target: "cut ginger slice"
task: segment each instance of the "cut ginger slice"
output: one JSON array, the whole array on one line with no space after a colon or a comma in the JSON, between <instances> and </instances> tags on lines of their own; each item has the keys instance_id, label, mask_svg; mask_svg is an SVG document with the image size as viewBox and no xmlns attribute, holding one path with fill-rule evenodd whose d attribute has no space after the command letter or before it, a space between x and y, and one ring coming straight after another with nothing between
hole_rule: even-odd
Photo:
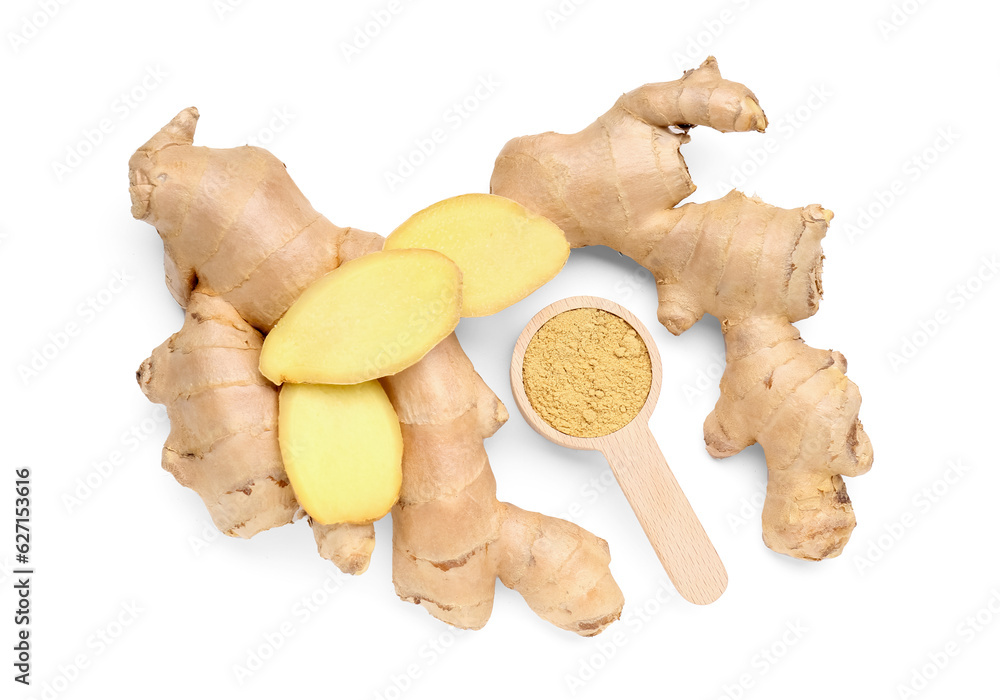
<instances>
[{"instance_id":1,"label":"cut ginger slice","mask_svg":"<svg viewBox=\"0 0 1000 700\"><path fill-rule=\"evenodd\" d=\"M260 357L260 372L274 383L354 384L394 374L414 364L455 329L460 318L462 283L461 271L448 257L435 251L414 249L375 252L345 263L311 285L289 309L265 338Z\"/></svg>"},{"instance_id":2,"label":"cut ginger slice","mask_svg":"<svg viewBox=\"0 0 1000 700\"><path fill-rule=\"evenodd\" d=\"M384 244L384 250L421 248L439 251L454 261L463 273L462 317L475 317L493 314L521 300L550 280L562 269L569 255L570 247L561 229L549 220L506 198L487 194L467 194L443 200L415 214L389 235Z\"/></svg>"},{"instance_id":3,"label":"cut ginger slice","mask_svg":"<svg viewBox=\"0 0 1000 700\"><path fill-rule=\"evenodd\" d=\"M401 483L402 437L398 418L385 392L376 380L348 386L301 384L284 384L279 395L278 432L280 450L285 469L298 502L314 521L324 525L371 522L384 516L397 500Z\"/></svg>"}]
</instances>

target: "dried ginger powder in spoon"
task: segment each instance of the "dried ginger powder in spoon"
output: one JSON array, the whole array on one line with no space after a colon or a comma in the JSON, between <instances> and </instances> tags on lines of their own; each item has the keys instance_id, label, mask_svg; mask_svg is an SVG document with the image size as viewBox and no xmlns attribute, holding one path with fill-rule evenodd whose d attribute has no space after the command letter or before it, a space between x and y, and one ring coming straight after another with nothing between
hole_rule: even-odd
<instances>
[{"instance_id":1,"label":"dried ginger powder in spoon","mask_svg":"<svg viewBox=\"0 0 1000 700\"><path fill-rule=\"evenodd\" d=\"M560 432L577 437L597 437L607 435L625 426L640 412L646 401L652 381L651 361L646 346L633 327L616 315L597 308L579 308L560 313L543 324L530 340L524 354L523 377L525 392L533 408L547 423Z\"/></svg>"}]
</instances>

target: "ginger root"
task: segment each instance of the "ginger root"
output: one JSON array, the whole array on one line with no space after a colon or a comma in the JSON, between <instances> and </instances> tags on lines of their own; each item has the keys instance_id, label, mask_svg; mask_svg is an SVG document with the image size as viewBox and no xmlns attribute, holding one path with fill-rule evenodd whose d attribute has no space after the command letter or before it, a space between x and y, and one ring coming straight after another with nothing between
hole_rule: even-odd
<instances>
[{"instance_id":1,"label":"ginger root","mask_svg":"<svg viewBox=\"0 0 1000 700\"><path fill-rule=\"evenodd\" d=\"M522 205L499 196L484 194L466 194L441 201L413 215L386 238L385 249L427 248L443 253L458 265L463 275L462 300L462 317L474 317L493 314L521 300L554 277L565 265L570 249L561 230L550 221L525 209Z\"/></svg>"},{"instance_id":2,"label":"ginger root","mask_svg":"<svg viewBox=\"0 0 1000 700\"><path fill-rule=\"evenodd\" d=\"M398 596L421 605L436 617L460 628L480 629L491 616L496 576L508 587L518 591L536 614L560 627L590 637L618 618L624 600L608 569L610 558L607 543L573 524L496 501L496 483L483 444L509 417L504 406L478 375L453 334L416 365L381 381L398 412L404 436L403 481L399 501L393 510L393 576ZM448 377L448 382L426 380L428 376Z\"/></svg>"},{"instance_id":3,"label":"ginger root","mask_svg":"<svg viewBox=\"0 0 1000 700\"><path fill-rule=\"evenodd\" d=\"M436 251L412 249L373 253L342 264L310 286L288 310L265 338L260 358L261 373L277 385L283 382L333 384L355 384L393 374L415 363L456 328L459 320L462 301L462 273L453 261Z\"/></svg>"},{"instance_id":4,"label":"ginger root","mask_svg":"<svg viewBox=\"0 0 1000 700\"><path fill-rule=\"evenodd\" d=\"M725 339L727 363L718 404L704 424L708 451L715 457L729 456L756 442L762 444L770 471L762 519L764 541L772 550L800 558L818 560L840 554L857 522L842 477L864 474L872 464L872 446L859 421L860 395L855 384L846 378L846 362L840 353L813 349L803 343L792 323L815 314L821 297L822 252L820 244L833 214L817 205L792 210L776 208L735 191L716 201L676 206L695 189L680 151L692 126L705 125L720 131L763 131L767 120L754 95L745 86L722 78L714 57L676 81L646 85L621 97L608 113L576 135L548 133L511 140L500 152L491 181L491 192L513 199L558 224L572 247L603 244L627 255L654 274L659 297L659 319L671 333L680 334L707 313L720 319Z\"/></svg>"},{"instance_id":5,"label":"ginger root","mask_svg":"<svg viewBox=\"0 0 1000 700\"><path fill-rule=\"evenodd\" d=\"M358 576L367 570L375 544L375 535L373 523L358 524L342 523L331 525L321 525L310 518L309 522L312 529L320 556L335 563L342 572Z\"/></svg>"},{"instance_id":6,"label":"ginger root","mask_svg":"<svg viewBox=\"0 0 1000 700\"><path fill-rule=\"evenodd\" d=\"M227 533L246 536L289 521L298 509L279 456L276 428L277 389L258 372L261 338L308 286L344 262L381 249L381 236L335 226L315 211L274 156L260 148L211 149L192 145L198 112L192 108L181 112L130 159L130 177L133 215L154 225L164 241L167 283L177 301L188 309L184 328L143 363L139 379L151 400L165 402L174 427L164 451L164 464L211 504L221 496L238 498L241 509L217 520ZM607 543L576 526L499 502L483 441L506 421L507 411L474 370L453 334L415 364L381 381L400 420L404 446L400 500L393 509L393 577L400 597L420 604L451 625L480 628L490 617L496 578L518 591L539 615L561 627L585 635L597 634L620 616L624 598L610 573ZM323 525L311 522L319 550L347 572L358 573L366 569L374 535L370 524ZM189 460L182 470L175 467L175 453ZM233 392L241 382L252 389ZM269 488L281 497L269 498Z\"/></svg>"},{"instance_id":7,"label":"ginger root","mask_svg":"<svg viewBox=\"0 0 1000 700\"><path fill-rule=\"evenodd\" d=\"M142 390L149 400L166 405L171 430L163 449L163 467L183 485L191 488L201 496L217 528L228 535L248 538L264 530L291 522L298 508L284 470L277 439L278 393L256 368L262 341L260 333L244 321L224 299L194 291L189 296L183 328L156 349L135 374Z\"/></svg>"}]
</instances>

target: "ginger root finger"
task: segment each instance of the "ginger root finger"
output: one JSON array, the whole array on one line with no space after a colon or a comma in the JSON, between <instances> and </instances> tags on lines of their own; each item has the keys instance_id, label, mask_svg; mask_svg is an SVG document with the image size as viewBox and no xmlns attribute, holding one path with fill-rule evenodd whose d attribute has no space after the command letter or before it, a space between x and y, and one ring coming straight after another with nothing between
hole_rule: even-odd
<instances>
[{"instance_id":1,"label":"ginger root finger","mask_svg":"<svg viewBox=\"0 0 1000 700\"><path fill-rule=\"evenodd\" d=\"M135 374L141 389L151 401L165 405L172 429L163 449L163 466L181 485L191 488L202 498L216 527L228 536L249 538L265 530L293 522L300 509L281 460L277 431L278 390L257 371L261 335L238 316L233 308L222 299L196 291L190 295L183 328L156 349ZM322 533L314 526L321 554L349 574L365 571L374 541L374 532L359 541L358 526L322 526Z\"/></svg>"},{"instance_id":2,"label":"ginger root finger","mask_svg":"<svg viewBox=\"0 0 1000 700\"><path fill-rule=\"evenodd\" d=\"M559 627L584 636L595 636L619 618L624 600L620 589L608 570L610 555L608 543L572 523L521 509L504 502L503 527L498 545L493 550L497 563L498 576L504 585L519 592L535 613ZM568 571L578 572L576 576L567 576Z\"/></svg>"},{"instance_id":3,"label":"ginger root finger","mask_svg":"<svg viewBox=\"0 0 1000 700\"><path fill-rule=\"evenodd\" d=\"M676 206L696 189L679 148L691 139L687 129L694 125L706 125L721 131L762 130L767 122L755 96L743 85L722 79L714 58L709 57L701 67L684 75L680 80L646 85L622 96L609 111L579 133L567 135L551 132L512 139L502 149L495 164L490 192L516 201L553 221L565 234L572 247L613 244L634 233L656 235L655 218L664 210Z\"/></svg>"},{"instance_id":4,"label":"ginger root finger","mask_svg":"<svg viewBox=\"0 0 1000 700\"><path fill-rule=\"evenodd\" d=\"M819 560L840 554L857 522L842 476L857 476L869 471L873 459L871 443L858 418L861 400L857 386L845 376L846 362L840 353L815 349L805 345L794 327L779 320L754 317L727 331L727 367L722 378L720 399L705 423L705 440L712 456L728 456L757 441L763 448L769 468L767 490L762 515L764 541L772 550L802 559Z\"/></svg>"},{"instance_id":5,"label":"ginger root finger","mask_svg":"<svg viewBox=\"0 0 1000 700\"><path fill-rule=\"evenodd\" d=\"M128 164L133 216L155 226L164 243L167 284L177 302L184 307L196 282L204 292L225 298L247 322L265 334L310 284L338 266L342 261L381 249L381 237L355 229L337 227L317 212L293 182L281 161L266 150L251 146L217 149L192 145L198 113L194 107L182 111L133 155Z\"/></svg>"},{"instance_id":6,"label":"ginger root finger","mask_svg":"<svg viewBox=\"0 0 1000 700\"><path fill-rule=\"evenodd\" d=\"M309 522L312 529L320 556L335 563L342 572L354 575L359 575L365 572L368 568L375 544L374 523L355 524L343 523L332 525L323 525L309 518Z\"/></svg>"},{"instance_id":7,"label":"ginger root finger","mask_svg":"<svg viewBox=\"0 0 1000 700\"><path fill-rule=\"evenodd\" d=\"M618 102L621 107L644 123L661 128L676 127L684 131L693 126L706 126L721 132L764 131L767 125L766 117L755 95L744 85L722 78L716 59L710 55L699 67L685 72L681 79L669 82L648 84L624 95Z\"/></svg>"},{"instance_id":8,"label":"ginger root finger","mask_svg":"<svg viewBox=\"0 0 1000 700\"><path fill-rule=\"evenodd\" d=\"M155 350L136 373L140 387L151 401L165 405L172 429L163 449L163 465L181 484L195 490L204 501L216 526L226 535L250 538L261 531L291 522L298 508L281 461L276 435L277 391L257 370L256 363L262 341L260 333L242 320L231 306L222 299L196 291L190 296L183 327Z\"/></svg>"}]
</instances>

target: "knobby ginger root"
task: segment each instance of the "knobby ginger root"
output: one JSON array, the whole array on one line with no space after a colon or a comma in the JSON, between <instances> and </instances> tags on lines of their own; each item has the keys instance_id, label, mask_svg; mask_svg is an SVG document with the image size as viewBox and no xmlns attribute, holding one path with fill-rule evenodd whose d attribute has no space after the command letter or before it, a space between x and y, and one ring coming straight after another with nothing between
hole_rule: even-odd
<instances>
[{"instance_id":1,"label":"knobby ginger root","mask_svg":"<svg viewBox=\"0 0 1000 700\"><path fill-rule=\"evenodd\" d=\"M763 131L767 121L754 95L743 85L723 79L713 57L678 81L646 85L625 95L593 124L575 135L550 133L513 139L499 153L490 191L520 202L559 225L572 247L603 244L629 256L654 274L659 297L658 319L674 334L682 333L707 313L720 319L726 343L727 366L721 381L721 398L704 425L708 452L718 457L731 455L756 442L763 446L769 470L767 494L762 516L764 541L773 550L803 559L822 559L840 554L857 522L842 477L864 474L872 464L872 446L858 419L861 398L856 385L845 377L846 362L840 353L813 349L803 343L792 323L815 314L821 297L821 242L833 214L817 205L792 210L776 208L735 191L718 200L675 207L695 189L680 151L695 124L722 131Z\"/></svg>"},{"instance_id":2,"label":"knobby ginger root","mask_svg":"<svg viewBox=\"0 0 1000 700\"><path fill-rule=\"evenodd\" d=\"M312 520L322 525L374 522L387 514L397 499L401 481L402 439L398 418L382 387L375 380L354 385L284 384L279 394L278 432L281 457L297 500Z\"/></svg>"},{"instance_id":3,"label":"knobby ginger root","mask_svg":"<svg viewBox=\"0 0 1000 700\"><path fill-rule=\"evenodd\" d=\"M246 146L224 150L192 146L198 112L193 107L182 111L133 155L128 163L133 216L155 227L164 242L166 285L183 308L197 285L200 292L225 299L246 322L265 334L309 285L345 261L382 249L382 238L376 234L336 226L317 212L288 176L283 163L264 149Z\"/></svg>"},{"instance_id":4,"label":"knobby ginger root","mask_svg":"<svg viewBox=\"0 0 1000 700\"><path fill-rule=\"evenodd\" d=\"M167 283L177 301L188 309L185 326L168 344L201 332L199 305L210 304L226 311L219 324L242 329L250 336L237 362L208 338L203 339L205 362L181 367L183 351L159 350L142 366L140 380L152 400L165 402L172 422L198 426L197 431L181 429L167 446L178 453L212 453L225 442L237 445L216 465L197 460L184 478L209 502L216 497L207 484L226 494L256 480L262 453L279 456L275 412L277 389L259 373L260 339L308 286L343 262L380 249L383 240L375 234L335 226L313 209L276 158L260 148L212 149L192 146L197 110L184 110L135 154L129 164L133 215L154 225L164 240ZM610 575L607 543L578 527L496 501L494 478L482 442L506 420L506 410L477 374L452 334L412 367L382 381L400 421L404 445L401 498L393 510L393 568L397 592L405 599L420 603L438 618L463 627L481 627L489 617L496 577L520 592L536 613L558 625L585 635L597 634L621 614L623 595ZM372 549L372 525L312 523L319 550L346 571L363 572ZM281 507L249 495L242 518L259 526L226 532L245 535L288 521L296 508L282 464L277 460L260 479L283 483ZM271 407L269 414L224 391L235 375L256 387ZM218 396L208 405L191 406L188 387ZM165 450L164 466L172 467Z\"/></svg>"},{"instance_id":5,"label":"knobby ginger root","mask_svg":"<svg viewBox=\"0 0 1000 700\"><path fill-rule=\"evenodd\" d=\"M265 339L260 358L261 373L276 384L284 382L333 384L355 384L395 373L415 363L456 328L460 317L462 290L462 275L456 264L443 254L430 250L395 250L375 253L344 263L309 287L281 318Z\"/></svg>"},{"instance_id":6,"label":"knobby ginger root","mask_svg":"<svg viewBox=\"0 0 1000 700\"><path fill-rule=\"evenodd\" d=\"M224 299L196 291L190 294L183 327L155 350L136 373L140 387L151 401L166 405L171 430L163 449L163 466L178 482L193 489L204 501L216 527L226 535L249 538L265 530L292 522L300 511L281 458L277 433L278 391L258 370L261 334L243 320ZM363 573L374 545L373 525L323 525L311 522L320 553L347 573Z\"/></svg>"},{"instance_id":7,"label":"knobby ginger root","mask_svg":"<svg viewBox=\"0 0 1000 700\"><path fill-rule=\"evenodd\" d=\"M486 624L492 609L496 577L519 593L538 615L558 626L586 636L596 634L617 618L624 600L608 569L610 558L607 543L571 523L523 510L496 500L496 484L483 444L508 418L506 409L475 371L453 334L413 367L381 380L397 409L404 436L403 483L398 504L393 509L393 571L397 595L427 608L434 616L458 627L477 629ZM427 374L448 377L448 382L427 382Z\"/></svg>"},{"instance_id":8,"label":"knobby ginger root","mask_svg":"<svg viewBox=\"0 0 1000 700\"><path fill-rule=\"evenodd\" d=\"M333 562L345 573L357 575L365 572L368 568L375 543L374 523L359 524L343 523L331 525L322 525L309 519L320 556Z\"/></svg>"},{"instance_id":9,"label":"knobby ginger root","mask_svg":"<svg viewBox=\"0 0 1000 700\"><path fill-rule=\"evenodd\" d=\"M439 251L454 261L463 272L462 317L473 317L493 314L523 299L555 276L565 264L570 250L562 231L550 221L525 209L522 205L499 196L483 194L467 194L443 200L413 215L386 238L385 249L426 248Z\"/></svg>"},{"instance_id":10,"label":"knobby ginger root","mask_svg":"<svg viewBox=\"0 0 1000 700\"><path fill-rule=\"evenodd\" d=\"M278 397L276 390L256 369L262 341L260 333L244 321L226 301L218 297L195 292L189 295L184 325L181 330L153 351L152 356L143 362L136 376L141 388L150 401L166 405L171 429L163 449L163 465L182 485L190 487L202 497L216 526L227 535L249 537L264 530L291 522L299 509L286 476L278 446L276 428Z\"/></svg>"}]
</instances>

